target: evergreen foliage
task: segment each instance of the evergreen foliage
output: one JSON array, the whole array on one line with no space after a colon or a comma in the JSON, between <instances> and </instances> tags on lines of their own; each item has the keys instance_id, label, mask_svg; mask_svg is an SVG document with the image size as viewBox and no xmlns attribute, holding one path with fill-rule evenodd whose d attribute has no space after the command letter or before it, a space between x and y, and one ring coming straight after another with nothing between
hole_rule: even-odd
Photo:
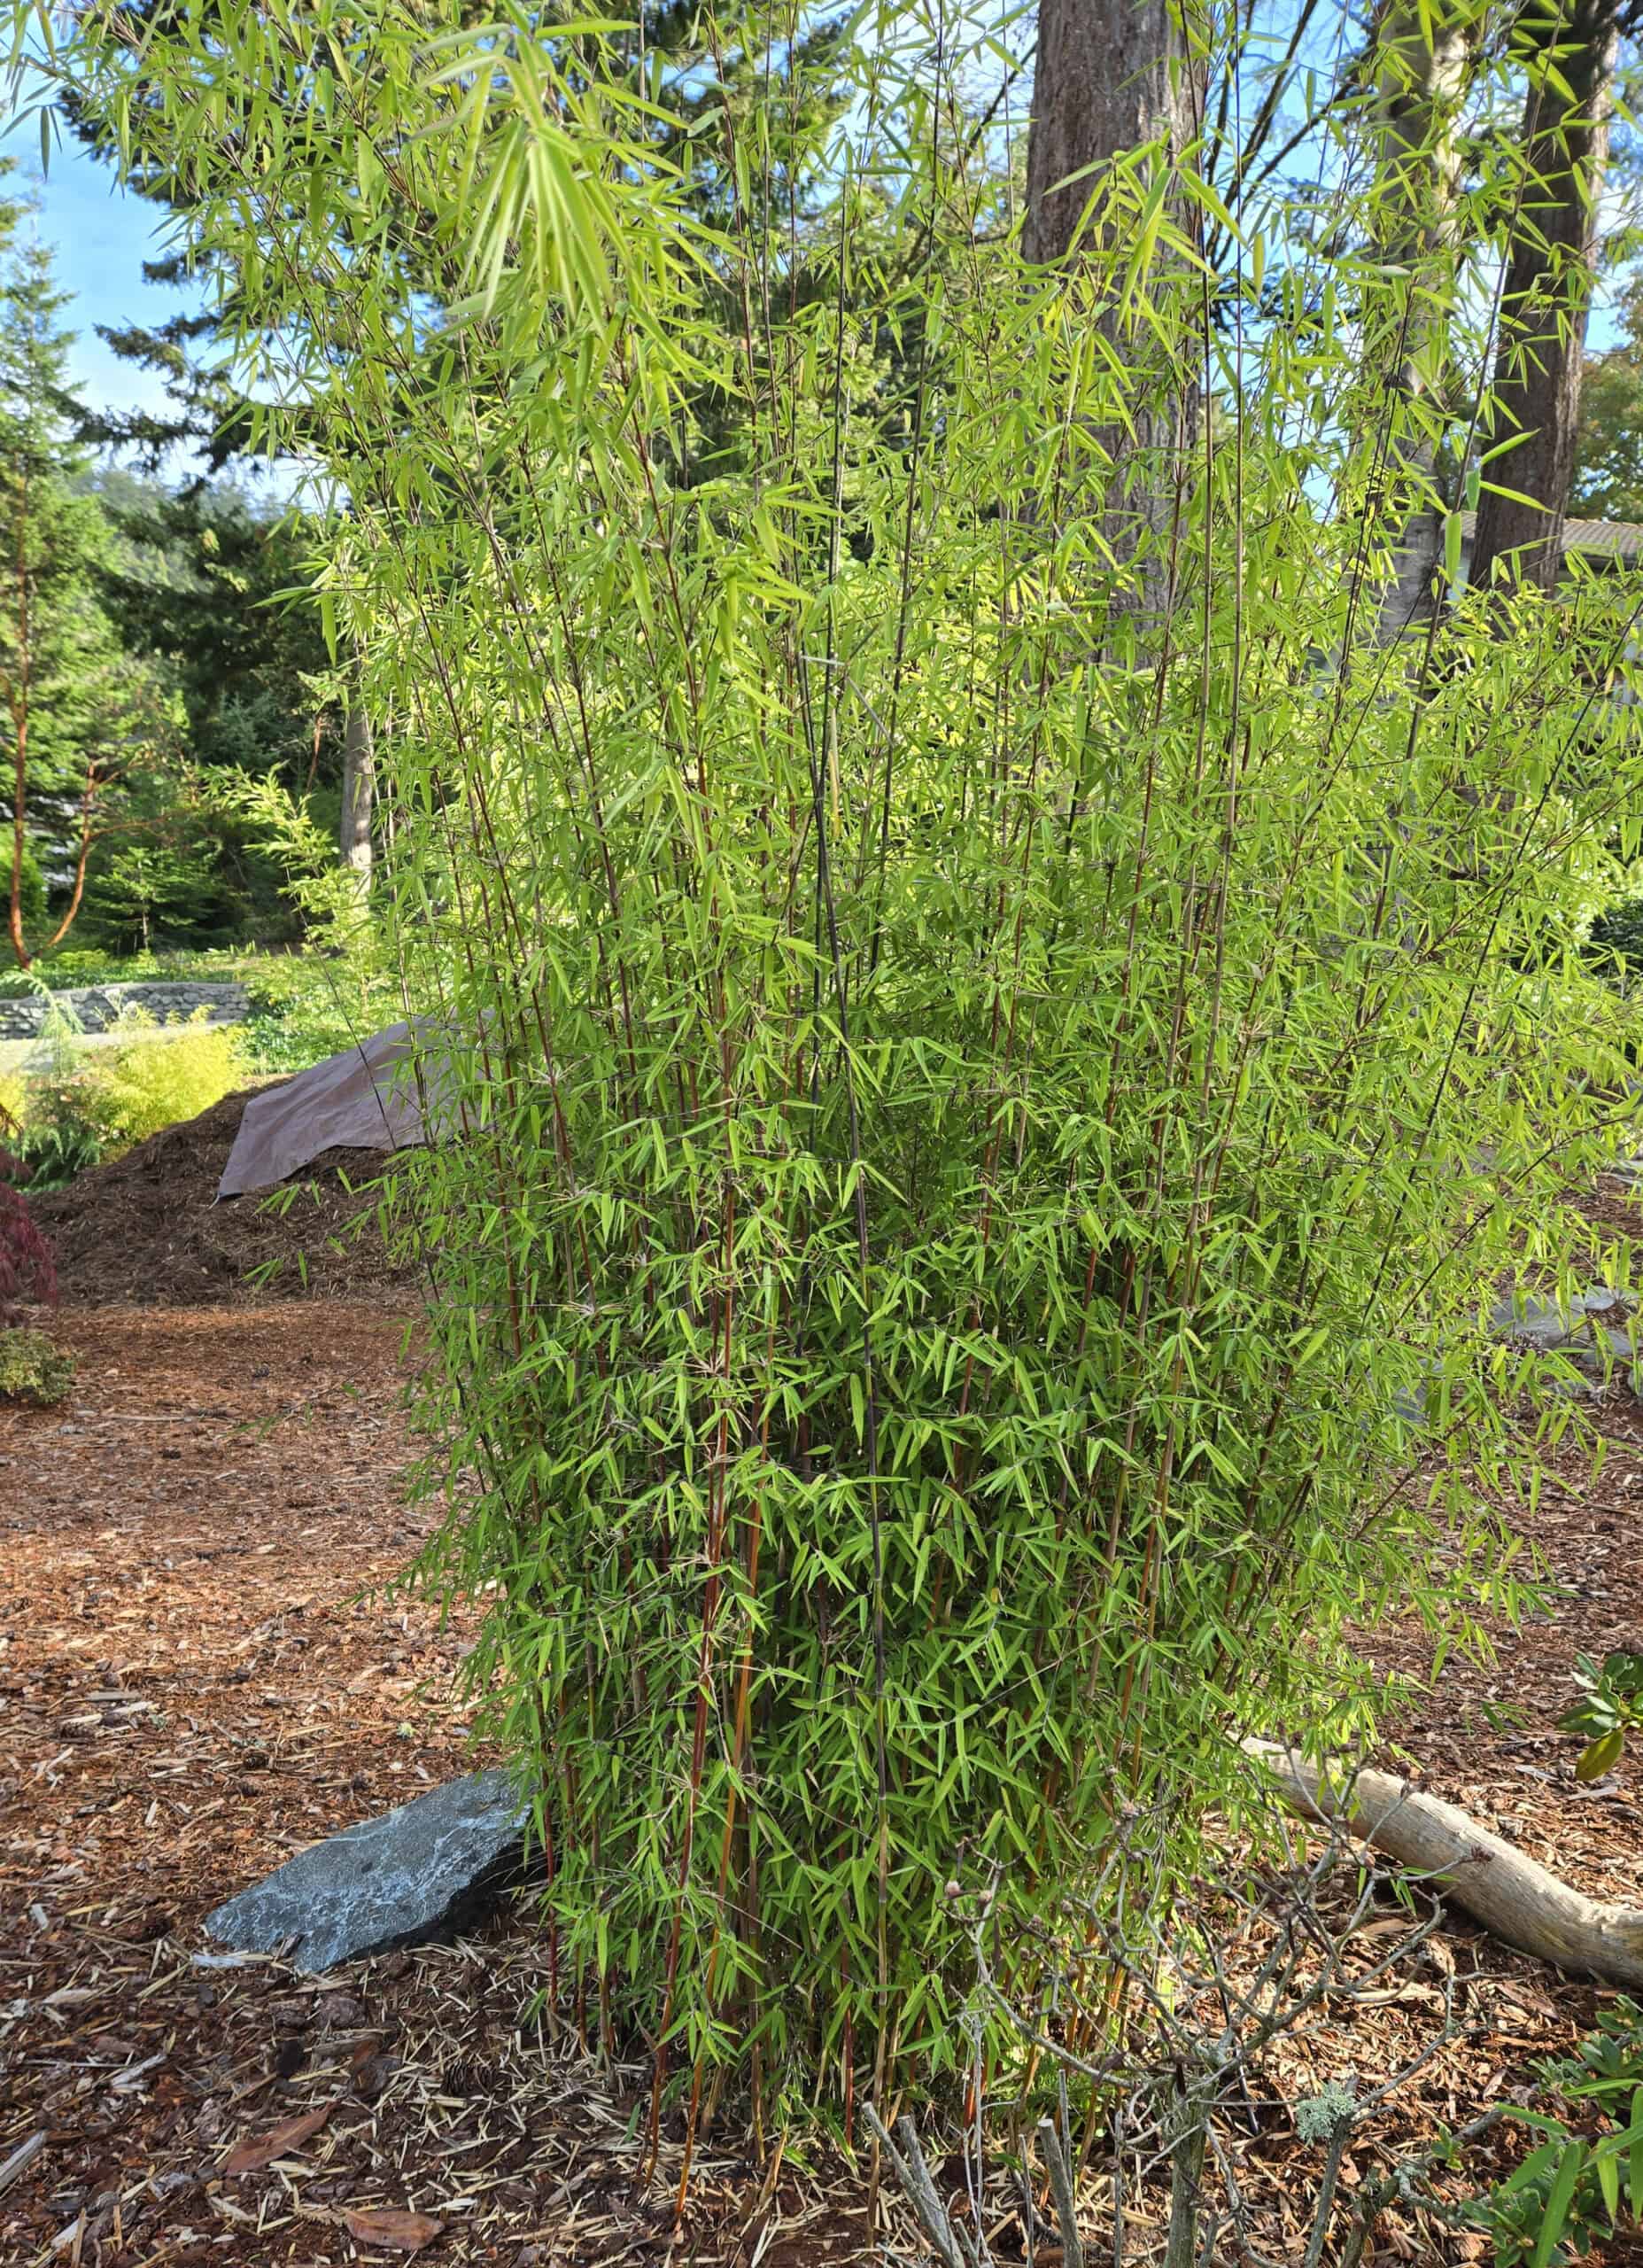
<instances>
[{"instance_id":1,"label":"evergreen foliage","mask_svg":"<svg viewBox=\"0 0 1643 2268\"><path fill-rule=\"evenodd\" d=\"M209 1021L204 1011L163 1027L141 1008L127 1007L108 1040L93 1049L81 1045L73 1029L50 1034L51 1061L20 1085L12 1119L12 1154L33 1188L59 1187L88 1168L126 1151L164 1128L198 1116L243 1082L246 1072L237 1030Z\"/></svg>"},{"instance_id":2,"label":"evergreen foliage","mask_svg":"<svg viewBox=\"0 0 1643 2268\"><path fill-rule=\"evenodd\" d=\"M19 1121L4 1102L0 1100L0 1350L10 1350L12 1360L11 1383L7 1384L4 1352L0 1354L0 1392L29 1393L47 1376L35 1348L26 1343L31 1336L13 1329L20 1308L54 1301L58 1285L50 1249L31 1215L19 1184L29 1179L29 1169L20 1153Z\"/></svg>"},{"instance_id":3,"label":"evergreen foliage","mask_svg":"<svg viewBox=\"0 0 1643 2268\"><path fill-rule=\"evenodd\" d=\"M0 1328L0 1401L12 1400L39 1407L54 1406L66 1398L75 1373L74 1360L42 1332L13 1326Z\"/></svg>"},{"instance_id":4,"label":"evergreen foliage","mask_svg":"<svg viewBox=\"0 0 1643 2268\"><path fill-rule=\"evenodd\" d=\"M60 941L78 910L96 834L118 823L125 790L166 742L168 721L162 691L144 663L124 649L99 602L98 574L106 558L108 530L95 501L75 491L81 463L72 439L78 411L65 378L69 337L57 322L66 299L55 286L50 253L35 235L29 202L0 203L0 698L4 709L9 838L0 872L10 914L11 951L25 967L41 946ZM38 913L41 870L67 905L33 929L25 917Z\"/></svg>"},{"instance_id":5,"label":"evergreen foliage","mask_svg":"<svg viewBox=\"0 0 1643 2268\"><path fill-rule=\"evenodd\" d=\"M19 917L10 958L24 967L68 937L144 950L155 940L187 947L246 938L284 943L301 935L301 918L284 893L279 858L218 783L221 774L278 777L292 794L334 797L340 772L340 702L307 579L314 524L299 510L273 517L235 485L188 479L175 486L90 460L89 443L118 437L68 387L66 307L32 197L0 200L0 694L6 720L8 843L0 871L0 900L9 900L15 866Z\"/></svg>"},{"instance_id":6,"label":"evergreen foliage","mask_svg":"<svg viewBox=\"0 0 1643 2268\"><path fill-rule=\"evenodd\" d=\"M1577 459L1569 503L1570 513L1596 518L1635 522L1643 521L1643 282L1634 276L1621 291L1615 314L1620 335L1614 344L1587 356L1583 380Z\"/></svg>"},{"instance_id":7,"label":"evergreen foliage","mask_svg":"<svg viewBox=\"0 0 1643 2268\"><path fill-rule=\"evenodd\" d=\"M306 590L312 541L302 515L272 516L232 485L188 483L174 490L128 477L117 484L105 476L97 491L118 540L103 580L104 599L128 648L164 657L173 667L185 712L189 753L200 765L278 773L296 789L318 779L335 784L340 728L319 687L330 671L317 614Z\"/></svg>"},{"instance_id":8,"label":"evergreen foliage","mask_svg":"<svg viewBox=\"0 0 1643 2268\"><path fill-rule=\"evenodd\" d=\"M84 1074L95 1098L104 1154L115 1153L142 1141L167 1126L189 1120L209 1109L242 1082L243 1074L235 1030L211 1023L203 1009L182 1024L162 1029L142 1011L128 1009L116 1025L117 1045L100 1052Z\"/></svg>"}]
</instances>

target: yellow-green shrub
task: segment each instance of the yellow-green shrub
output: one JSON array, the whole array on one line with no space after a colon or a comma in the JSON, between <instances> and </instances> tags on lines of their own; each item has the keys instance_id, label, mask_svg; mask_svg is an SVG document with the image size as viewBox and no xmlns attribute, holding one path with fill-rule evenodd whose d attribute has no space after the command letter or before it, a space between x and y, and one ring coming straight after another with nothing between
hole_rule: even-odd
<instances>
[{"instance_id":1,"label":"yellow-green shrub","mask_svg":"<svg viewBox=\"0 0 1643 2268\"><path fill-rule=\"evenodd\" d=\"M157 1131L207 1110L246 1076L236 1029L206 1022L204 1009L182 1023L163 1029L149 1013L134 1007L119 1018L112 1045L93 1049L71 1037L61 1041L45 1070L0 1083L0 1101L23 1130L15 1146L36 1190L57 1187L105 1158L120 1154Z\"/></svg>"},{"instance_id":2,"label":"yellow-green shrub","mask_svg":"<svg viewBox=\"0 0 1643 2268\"><path fill-rule=\"evenodd\" d=\"M11 1400L41 1407L60 1402L68 1394L76 1371L74 1355L60 1348L43 1332L31 1328L0 1328L0 1401Z\"/></svg>"},{"instance_id":3,"label":"yellow-green shrub","mask_svg":"<svg viewBox=\"0 0 1643 2268\"><path fill-rule=\"evenodd\" d=\"M125 1011L115 1028L120 1044L107 1049L88 1074L109 1151L128 1147L169 1125L191 1118L208 1109L239 1084L244 1076L233 1029L207 1022L205 1010L198 1010L182 1029L162 1029L146 1012L135 1008Z\"/></svg>"}]
</instances>

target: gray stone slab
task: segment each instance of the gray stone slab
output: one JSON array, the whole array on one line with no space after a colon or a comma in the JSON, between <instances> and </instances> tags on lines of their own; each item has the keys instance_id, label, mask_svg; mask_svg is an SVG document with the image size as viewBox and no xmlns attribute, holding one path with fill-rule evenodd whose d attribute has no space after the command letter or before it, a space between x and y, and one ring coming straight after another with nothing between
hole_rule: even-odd
<instances>
[{"instance_id":1,"label":"gray stone slab","mask_svg":"<svg viewBox=\"0 0 1643 2268\"><path fill-rule=\"evenodd\" d=\"M1561 1309L1555 1301L1521 1295L1498 1302L1491 1312L1490 1326L1493 1334L1543 1354L1560 1357L1596 1385L1619 1371L1637 1386L1640 1381L1639 1356L1643 1355L1634 1295L1599 1285L1574 1296Z\"/></svg>"},{"instance_id":2,"label":"gray stone slab","mask_svg":"<svg viewBox=\"0 0 1643 2268\"><path fill-rule=\"evenodd\" d=\"M273 1952L287 1948L293 1965L314 1974L353 1959L444 1937L474 1918L520 1873L525 1809L509 1774L495 1771L453 1781L384 1815L360 1823L300 1852L265 1880L236 1895L205 1918L207 1932L240 1951Z\"/></svg>"},{"instance_id":3,"label":"gray stone slab","mask_svg":"<svg viewBox=\"0 0 1643 2268\"><path fill-rule=\"evenodd\" d=\"M1425 1389L1423 1384L1411 1389L1399 1389L1394 1394L1392 1404L1394 1413L1404 1424L1416 1430L1425 1430L1428 1424L1428 1410Z\"/></svg>"}]
</instances>

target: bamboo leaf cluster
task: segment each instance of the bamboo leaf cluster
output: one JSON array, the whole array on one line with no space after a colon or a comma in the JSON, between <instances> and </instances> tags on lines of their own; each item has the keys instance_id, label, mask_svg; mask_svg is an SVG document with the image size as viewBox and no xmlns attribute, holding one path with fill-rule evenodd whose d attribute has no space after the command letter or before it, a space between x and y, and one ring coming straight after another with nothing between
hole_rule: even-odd
<instances>
[{"instance_id":1,"label":"bamboo leaf cluster","mask_svg":"<svg viewBox=\"0 0 1643 2268\"><path fill-rule=\"evenodd\" d=\"M591 2035L647 2039L692 2106L747 2086L763 2115L851 2100L962 2054L949 1880L997 1862L996 1963L1030 1993L1037 1922L1098 1868L1121 1814L1156 1806L1183 1868L1206 1808L1236 1801L1236 1735L1345 1736L1376 1712L1361 1630L1393 1612L1473 1643L1467 1603L1510 1605L1519 1577L1491 1507L1572 1406L1517 1411L1520 1360L1483 1328L1501 1269L1557 1268L1552 1190L1612 1141L1625 1014L1572 953L1603 877L1631 850L1639 781L1624 594L1599 580L1488 618L1463 602L1414 659L1367 643L1359 594L1383 561L1347 259L1275 198L1236 214L1159 149L1094 183L1089 255L1073 273L1034 271L1014 249L1008 163L965 123L961 23L896 73L870 42L822 196L807 203L770 154L802 90L773 79L694 126L717 141L713 214L693 202L688 147L640 113L627 29L394 0L190 1L145 38L133 155L190 170L275 434L291 400L348 507L322 592L336 640L360 652L388 804L392 938L461 1133L404 1169L402 1227L431 1270L422 1487L447 1512L422 1578L484 1604L474 1682L535 1795L555 1989ZM132 66L119 8L97 0L58 67L114 83ZM1243 231L1236 267L1210 274L1207 225Z\"/></svg>"}]
</instances>

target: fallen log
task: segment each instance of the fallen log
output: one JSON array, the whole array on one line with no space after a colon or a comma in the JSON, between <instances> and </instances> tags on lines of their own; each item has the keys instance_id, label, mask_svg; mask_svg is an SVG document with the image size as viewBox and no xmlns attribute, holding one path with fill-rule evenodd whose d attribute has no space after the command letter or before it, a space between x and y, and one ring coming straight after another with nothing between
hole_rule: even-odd
<instances>
[{"instance_id":1,"label":"fallen log","mask_svg":"<svg viewBox=\"0 0 1643 2268\"><path fill-rule=\"evenodd\" d=\"M1643 1985L1643 1909L1588 1899L1454 1806L1411 1787L1406 1780L1372 1769L1321 1771L1295 1750L1282 1744L1250 1738L1244 1750L1270 1768L1287 1808L1318 1823L1334 1823L1428 1881L1505 1943L1560 1968L1627 1986Z\"/></svg>"}]
</instances>

